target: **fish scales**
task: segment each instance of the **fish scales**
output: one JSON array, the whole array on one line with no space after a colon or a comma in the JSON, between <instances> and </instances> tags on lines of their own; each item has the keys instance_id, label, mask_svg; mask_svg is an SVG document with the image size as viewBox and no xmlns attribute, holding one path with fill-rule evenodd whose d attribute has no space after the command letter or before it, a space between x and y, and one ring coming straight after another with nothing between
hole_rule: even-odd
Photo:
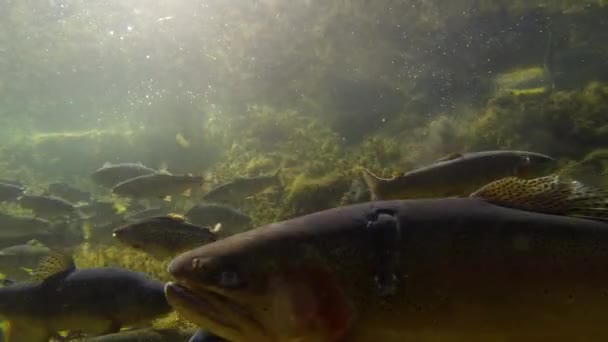
<instances>
[{"instance_id":1,"label":"fish scales","mask_svg":"<svg viewBox=\"0 0 608 342\"><path fill-rule=\"evenodd\" d=\"M368 341L372 340L399 341L409 338L417 341L446 340L485 341L495 339L538 341L541 337L563 342L583 337L608 338L608 333L603 327L603 312L608 304L608 225L603 222L523 211L494 205L476 198L460 198L371 202L333 209L270 225L232 236L177 256L168 268L178 283L166 287L169 301L189 319L212 328L212 332L232 341L286 341L296 337L316 341ZM374 263L377 247L370 243L370 214L379 210L393 214L401 232L395 262L396 290L393 295L382 295L378 290ZM198 301L215 313L210 317L187 304ZM276 317L292 317L285 321Z\"/></svg>"}]
</instances>

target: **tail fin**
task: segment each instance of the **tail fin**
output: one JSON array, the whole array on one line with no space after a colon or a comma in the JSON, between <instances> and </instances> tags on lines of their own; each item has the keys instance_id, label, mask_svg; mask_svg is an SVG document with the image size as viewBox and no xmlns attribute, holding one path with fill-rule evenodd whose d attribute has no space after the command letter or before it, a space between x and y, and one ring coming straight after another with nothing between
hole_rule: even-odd
<instances>
[{"instance_id":1,"label":"tail fin","mask_svg":"<svg viewBox=\"0 0 608 342\"><path fill-rule=\"evenodd\" d=\"M381 199L379 193L379 186L380 182L385 179L383 179L379 177L374 174L369 170L363 167L363 171L362 175L365 182L370 192L371 196L370 200L379 200Z\"/></svg>"}]
</instances>

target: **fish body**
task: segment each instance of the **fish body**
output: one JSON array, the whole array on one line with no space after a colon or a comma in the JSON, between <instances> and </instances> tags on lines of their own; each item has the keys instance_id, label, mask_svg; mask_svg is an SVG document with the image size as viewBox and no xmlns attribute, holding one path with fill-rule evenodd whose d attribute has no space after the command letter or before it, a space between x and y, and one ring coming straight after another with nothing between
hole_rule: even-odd
<instances>
[{"instance_id":1,"label":"fish body","mask_svg":"<svg viewBox=\"0 0 608 342\"><path fill-rule=\"evenodd\" d=\"M191 335L195 333L195 330L191 329L186 330L178 329L163 329L141 328L139 329L134 329L121 331L116 333L98 336L84 339L84 342L186 342Z\"/></svg>"},{"instance_id":2,"label":"fish body","mask_svg":"<svg viewBox=\"0 0 608 342\"><path fill-rule=\"evenodd\" d=\"M186 218L193 223L198 225L212 227L219 223L221 224L221 231L227 234L235 233L241 231L250 226L252 222L250 217L242 212L228 205L213 203L201 203L193 206L185 215Z\"/></svg>"},{"instance_id":3,"label":"fish body","mask_svg":"<svg viewBox=\"0 0 608 342\"><path fill-rule=\"evenodd\" d=\"M9 201L13 201L17 200L20 196L22 196L25 190L26 189L22 186L15 184L5 183L1 183L0 181L0 202Z\"/></svg>"},{"instance_id":4,"label":"fish body","mask_svg":"<svg viewBox=\"0 0 608 342\"><path fill-rule=\"evenodd\" d=\"M100 224L117 221L120 217L117 213L114 203L109 201L92 201L92 202L79 206L78 209L89 221L96 224Z\"/></svg>"},{"instance_id":5,"label":"fish body","mask_svg":"<svg viewBox=\"0 0 608 342\"><path fill-rule=\"evenodd\" d=\"M210 202L233 203L254 195L272 186L281 186L280 173L280 169L272 175L261 176L248 178L240 177L219 186L213 189L203 196L205 200Z\"/></svg>"},{"instance_id":6,"label":"fish body","mask_svg":"<svg viewBox=\"0 0 608 342\"><path fill-rule=\"evenodd\" d=\"M28 195L24 195L19 198L19 203L21 207L32 210L35 216L47 218L53 218L61 216L69 216L77 212L73 204L61 198L54 196Z\"/></svg>"},{"instance_id":7,"label":"fish body","mask_svg":"<svg viewBox=\"0 0 608 342\"><path fill-rule=\"evenodd\" d=\"M50 222L46 220L34 217L20 216L16 216L0 213L0 237L4 238L21 237L47 231L51 226Z\"/></svg>"},{"instance_id":8,"label":"fish body","mask_svg":"<svg viewBox=\"0 0 608 342\"><path fill-rule=\"evenodd\" d=\"M0 271L12 279L19 280L24 280L29 278L29 274L23 270L24 268L33 269L46 257L51 253L51 249L36 240L31 240L22 244L7 247L0 249Z\"/></svg>"},{"instance_id":9,"label":"fish body","mask_svg":"<svg viewBox=\"0 0 608 342\"><path fill-rule=\"evenodd\" d=\"M129 179L144 175L156 173L158 171L145 166L141 163L119 163L117 164L105 163L102 167L93 172L91 176L96 183L107 188L111 188L120 183Z\"/></svg>"},{"instance_id":10,"label":"fish body","mask_svg":"<svg viewBox=\"0 0 608 342\"><path fill-rule=\"evenodd\" d=\"M117 195L134 198L164 198L168 196L178 195L183 193L190 189L200 187L203 182L203 177L190 175L176 175L155 173L132 178L118 184L112 188L112 192Z\"/></svg>"},{"instance_id":11,"label":"fish body","mask_svg":"<svg viewBox=\"0 0 608 342\"><path fill-rule=\"evenodd\" d=\"M230 341L459 341L540 341L607 340L608 333L603 323L608 300L606 289L608 279L608 224L598 221L524 211L495 205L477 198L448 198L371 202L331 209L261 227L225 238L180 255L171 262L168 269L175 279L165 290L170 303L182 316Z\"/></svg>"},{"instance_id":12,"label":"fish body","mask_svg":"<svg viewBox=\"0 0 608 342\"><path fill-rule=\"evenodd\" d=\"M159 259L175 256L180 253L216 240L216 235L208 228L195 225L178 216L170 215L143 219L117 228L113 232L113 236L121 242L136 249L141 250Z\"/></svg>"},{"instance_id":13,"label":"fish body","mask_svg":"<svg viewBox=\"0 0 608 342\"><path fill-rule=\"evenodd\" d=\"M187 342L230 342L218 336L216 336L204 330L200 329L198 329L190 338Z\"/></svg>"},{"instance_id":14,"label":"fish body","mask_svg":"<svg viewBox=\"0 0 608 342\"><path fill-rule=\"evenodd\" d=\"M366 170L363 175L372 195L372 200L381 200L419 198L436 198L454 196L467 196L484 185L498 179L511 176L516 176L524 178L531 178L543 175L555 166L555 160L548 156L534 152L505 150L503 151L490 151L456 154L445 157L432 164L390 179L379 178Z\"/></svg>"},{"instance_id":15,"label":"fish body","mask_svg":"<svg viewBox=\"0 0 608 342\"><path fill-rule=\"evenodd\" d=\"M81 190L63 182L56 182L48 185L48 192L52 195L62 198L73 203L84 202L89 202L91 199L91 193Z\"/></svg>"},{"instance_id":16,"label":"fish body","mask_svg":"<svg viewBox=\"0 0 608 342\"><path fill-rule=\"evenodd\" d=\"M149 218L160 216L165 216L169 213L169 209L161 206L157 207L149 208L131 213L125 216L126 221L137 221Z\"/></svg>"},{"instance_id":17,"label":"fish body","mask_svg":"<svg viewBox=\"0 0 608 342\"><path fill-rule=\"evenodd\" d=\"M64 330L76 330L91 334L117 332L122 326L142 324L170 312L170 308L163 293L163 284L140 273L117 268L104 268L76 269L72 266L61 269L36 282L14 284L0 288L0 316L8 321L10 326L8 340L12 342L46 342L56 332ZM62 261L51 261L49 265L64 265Z\"/></svg>"}]
</instances>

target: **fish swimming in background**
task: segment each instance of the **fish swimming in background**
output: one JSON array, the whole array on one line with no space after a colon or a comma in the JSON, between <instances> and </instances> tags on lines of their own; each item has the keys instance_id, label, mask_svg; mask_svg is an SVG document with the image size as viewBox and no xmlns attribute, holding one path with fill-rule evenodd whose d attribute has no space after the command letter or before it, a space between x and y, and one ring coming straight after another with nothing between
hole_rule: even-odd
<instances>
[{"instance_id":1,"label":"fish swimming in background","mask_svg":"<svg viewBox=\"0 0 608 342\"><path fill-rule=\"evenodd\" d=\"M7 247L0 249L0 272L13 279L22 280L29 279L29 275L24 269L33 269L45 258L50 255L51 249L46 246L39 241L34 239L22 244Z\"/></svg>"},{"instance_id":2,"label":"fish swimming in background","mask_svg":"<svg viewBox=\"0 0 608 342\"><path fill-rule=\"evenodd\" d=\"M117 221L120 217L117 212L114 203L110 201L99 201L95 200L83 205L78 206L78 210L85 216L87 220L96 224L99 224Z\"/></svg>"},{"instance_id":3,"label":"fish swimming in background","mask_svg":"<svg viewBox=\"0 0 608 342\"><path fill-rule=\"evenodd\" d=\"M261 227L225 238L179 255L170 263L168 270L176 281L167 284L165 289L169 303L185 318L232 342L301 341L331 342L344 341L469 341L474 342L501 341L608 341L604 312L608 304L608 224L599 221L525 211L496 205L478 198L443 198L370 202L331 209Z\"/></svg>"},{"instance_id":4,"label":"fish swimming in background","mask_svg":"<svg viewBox=\"0 0 608 342\"><path fill-rule=\"evenodd\" d=\"M48 185L48 193L54 196L56 196L71 202L73 203L84 202L89 202L91 199L91 193L81 190L63 182L58 182L56 183L52 183Z\"/></svg>"},{"instance_id":5,"label":"fish swimming in background","mask_svg":"<svg viewBox=\"0 0 608 342\"><path fill-rule=\"evenodd\" d=\"M16 216L3 213L0 213L0 238L22 237L47 231L51 228L51 224L48 220L33 217L23 216Z\"/></svg>"},{"instance_id":6,"label":"fish swimming in background","mask_svg":"<svg viewBox=\"0 0 608 342\"><path fill-rule=\"evenodd\" d=\"M70 216L77 213L76 207L71 203L61 198L54 196L30 195L22 195L18 201L21 207L32 210L35 216L46 218L54 218L62 216Z\"/></svg>"},{"instance_id":7,"label":"fish swimming in background","mask_svg":"<svg viewBox=\"0 0 608 342\"><path fill-rule=\"evenodd\" d=\"M158 171L143 165L142 163L126 163L112 164L108 162L91 174L91 178L98 184L107 188L111 188L120 183L129 179L144 175L157 173Z\"/></svg>"},{"instance_id":8,"label":"fish swimming in background","mask_svg":"<svg viewBox=\"0 0 608 342\"><path fill-rule=\"evenodd\" d=\"M189 174L183 175L176 175L156 173L132 178L118 184L112 188L112 193L121 196L140 199L147 198L164 198L170 196L180 195L188 190L200 188L203 182L203 176L194 176Z\"/></svg>"},{"instance_id":9,"label":"fish swimming in background","mask_svg":"<svg viewBox=\"0 0 608 342\"><path fill-rule=\"evenodd\" d=\"M608 191L598 188L588 187L577 181L556 174L528 180L515 177L509 177L498 180L486 185L469 196L480 198L495 204L526 210L561 215L608 221Z\"/></svg>"},{"instance_id":10,"label":"fish swimming in background","mask_svg":"<svg viewBox=\"0 0 608 342\"><path fill-rule=\"evenodd\" d=\"M556 165L555 159L545 155L532 152L503 150L505 151L490 151L467 153L457 153L442 158L430 165L410 171L402 175L389 179L378 178L371 171L364 169L363 176L370 190L372 200L406 199L411 198L434 198L458 196L467 196L484 185L504 177L515 176L523 178L532 178L548 174Z\"/></svg>"},{"instance_id":11,"label":"fish swimming in background","mask_svg":"<svg viewBox=\"0 0 608 342\"><path fill-rule=\"evenodd\" d=\"M254 195L272 186L282 186L280 178L280 168L274 174L270 175L247 178L241 177L219 186L213 189L203 196L206 201L213 202L230 203L237 202Z\"/></svg>"},{"instance_id":12,"label":"fish swimming in background","mask_svg":"<svg viewBox=\"0 0 608 342\"><path fill-rule=\"evenodd\" d=\"M46 342L59 331L69 330L80 331L93 335L107 333L118 332L121 327L145 324L156 318L168 314L171 310L163 293L163 284L140 273L117 268L102 268L76 269L71 257L58 253L54 253L41 263L40 267L33 272L36 282L16 283L0 288L0 316L9 322L8 337L9 342Z\"/></svg>"},{"instance_id":13,"label":"fish swimming in background","mask_svg":"<svg viewBox=\"0 0 608 342\"><path fill-rule=\"evenodd\" d=\"M192 223L202 226L214 227L217 223L221 224L221 229L219 234L223 236L230 235L242 231L251 226L252 221L250 217L237 209L225 204L209 203L199 203L189 209L185 216Z\"/></svg>"},{"instance_id":14,"label":"fish swimming in background","mask_svg":"<svg viewBox=\"0 0 608 342\"><path fill-rule=\"evenodd\" d=\"M189 337L196 333L196 329L164 329L140 328L136 329L125 330L115 333L93 337L85 338L82 342L183 342L187 341Z\"/></svg>"},{"instance_id":15,"label":"fish swimming in background","mask_svg":"<svg viewBox=\"0 0 608 342\"><path fill-rule=\"evenodd\" d=\"M162 259L175 256L180 253L216 240L216 235L210 228L198 226L187 221L182 217L178 215L169 215L142 219L139 221L127 224L118 228L113 231L113 236L119 241L133 248L144 251L158 259Z\"/></svg>"},{"instance_id":16,"label":"fish swimming in background","mask_svg":"<svg viewBox=\"0 0 608 342\"><path fill-rule=\"evenodd\" d=\"M125 220L130 221L137 221L149 218L161 216L165 216L169 213L170 209L162 206L157 206L159 207L154 207L145 209L131 213L130 213L125 216Z\"/></svg>"},{"instance_id":17,"label":"fish swimming in background","mask_svg":"<svg viewBox=\"0 0 608 342\"><path fill-rule=\"evenodd\" d=\"M6 183L0 183L0 202L9 201L15 201L24 194L25 187L19 185Z\"/></svg>"}]
</instances>

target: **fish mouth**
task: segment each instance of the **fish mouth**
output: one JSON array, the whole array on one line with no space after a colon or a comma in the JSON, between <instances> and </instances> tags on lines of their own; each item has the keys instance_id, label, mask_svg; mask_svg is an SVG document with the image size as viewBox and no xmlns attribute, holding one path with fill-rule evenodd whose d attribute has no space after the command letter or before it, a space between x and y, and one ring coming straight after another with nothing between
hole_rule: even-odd
<instances>
[{"instance_id":1,"label":"fish mouth","mask_svg":"<svg viewBox=\"0 0 608 342\"><path fill-rule=\"evenodd\" d=\"M169 304L177 310L183 317L221 337L233 342L250 341L268 341L272 340L262 325L248 309L229 297L216 291L190 284L186 280L177 282L170 282L165 285L165 293Z\"/></svg>"}]
</instances>

